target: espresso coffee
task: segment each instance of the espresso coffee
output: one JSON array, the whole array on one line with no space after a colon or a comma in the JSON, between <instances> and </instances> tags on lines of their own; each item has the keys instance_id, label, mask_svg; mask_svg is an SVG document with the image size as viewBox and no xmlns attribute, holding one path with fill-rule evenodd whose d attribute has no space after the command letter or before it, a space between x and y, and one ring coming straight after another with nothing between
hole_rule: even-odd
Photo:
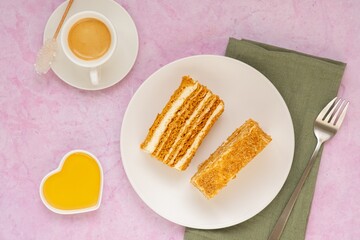
<instances>
[{"instance_id":1,"label":"espresso coffee","mask_svg":"<svg viewBox=\"0 0 360 240\"><path fill-rule=\"evenodd\" d=\"M68 35L68 45L73 54L79 58L83 60L95 60L102 57L109 50L111 43L111 35L109 30L107 26L101 21L95 18L85 18L76 22L71 28Z\"/></svg>"}]
</instances>

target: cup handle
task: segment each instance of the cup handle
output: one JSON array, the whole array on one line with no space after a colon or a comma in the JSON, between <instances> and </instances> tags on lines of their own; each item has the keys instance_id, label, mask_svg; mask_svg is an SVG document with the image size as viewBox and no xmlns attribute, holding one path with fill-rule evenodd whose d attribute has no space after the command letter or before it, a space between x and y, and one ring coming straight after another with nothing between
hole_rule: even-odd
<instances>
[{"instance_id":1,"label":"cup handle","mask_svg":"<svg viewBox=\"0 0 360 240\"><path fill-rule=\"evenodd\" d=\"M99 73L97 68L94 68L90 70L90 79L92 84L94 85L98 85L99 83Z\"/></svg>"}]
</instances>

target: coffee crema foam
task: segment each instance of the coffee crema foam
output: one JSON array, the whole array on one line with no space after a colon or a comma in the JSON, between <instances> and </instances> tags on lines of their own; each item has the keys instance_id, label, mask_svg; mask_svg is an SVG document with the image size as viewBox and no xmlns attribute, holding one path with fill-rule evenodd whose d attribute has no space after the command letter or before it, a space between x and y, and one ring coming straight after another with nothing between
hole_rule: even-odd
<instances>
[{"instance_id":1,"label":"coffee crema foam","mask_svg":"<svg viewBox=\"0 0 360 240\"><path fill-rule=\"evenodd\" d=\"M102 57L109 50L111 43L111 35L109 30L107 26L101 21L95 18L85 18L76 22L71 28L68 35L68 44L70 49L74 55L83 60L95 60Z\"/></svg>"}]
</instances>

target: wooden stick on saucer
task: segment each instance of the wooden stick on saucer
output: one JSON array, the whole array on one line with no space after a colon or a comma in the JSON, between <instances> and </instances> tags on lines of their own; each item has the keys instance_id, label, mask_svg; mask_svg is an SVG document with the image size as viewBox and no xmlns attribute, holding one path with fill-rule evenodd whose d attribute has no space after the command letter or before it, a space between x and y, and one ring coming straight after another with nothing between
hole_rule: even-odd
<instances>
[{"instance_id":1,"label":"wooden stick on saucer","mask_svg":"<svg viewBox=\"0 0 360 240\"><path fill-rule=\"evenodd\" d=\"M38 74L43 74L47 73L50 68L50 66L56 54L57 47L56 40L63 24L66 17L74 1L75 0L69 0L69 1L60 21L55 32L53 36L53 38L46 40L44 44L38 53L35 65L35 69Z\"/></svg>"},{"instance_id":2,"label":"wooden stick on saucer","mask_svg":"<svg viewBox=\"0 0 360 240\"><path fill-rule=\"evenodd\" d=\"M61 19L55 32L53 36L53 40L54 39L56 40L61 28L68 13L74 0L69 0L69 1L65 10Z\"/></svg>"}]
</instances>

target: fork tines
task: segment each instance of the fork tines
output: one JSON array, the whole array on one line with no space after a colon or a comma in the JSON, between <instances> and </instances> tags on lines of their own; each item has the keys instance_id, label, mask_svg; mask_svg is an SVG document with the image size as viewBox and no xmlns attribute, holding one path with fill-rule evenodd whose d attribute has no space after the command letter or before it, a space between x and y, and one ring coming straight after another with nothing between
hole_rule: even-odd
<instances>
[{"instance_id":1,"label":"fork tines","mask_svg":"<svg viewBox=\"0 0 360 240\"><path fill-rule=\"evenodd\" d=\"M340 126L344 118L348 107L349 103L350 102L343 99L335 97L332 101L328 103L328 104L321 113L322 113L323 116L321 120L335 126L336 125ZM324 116L323 112L325 112Z\"/></svg>"}]
</instances>

